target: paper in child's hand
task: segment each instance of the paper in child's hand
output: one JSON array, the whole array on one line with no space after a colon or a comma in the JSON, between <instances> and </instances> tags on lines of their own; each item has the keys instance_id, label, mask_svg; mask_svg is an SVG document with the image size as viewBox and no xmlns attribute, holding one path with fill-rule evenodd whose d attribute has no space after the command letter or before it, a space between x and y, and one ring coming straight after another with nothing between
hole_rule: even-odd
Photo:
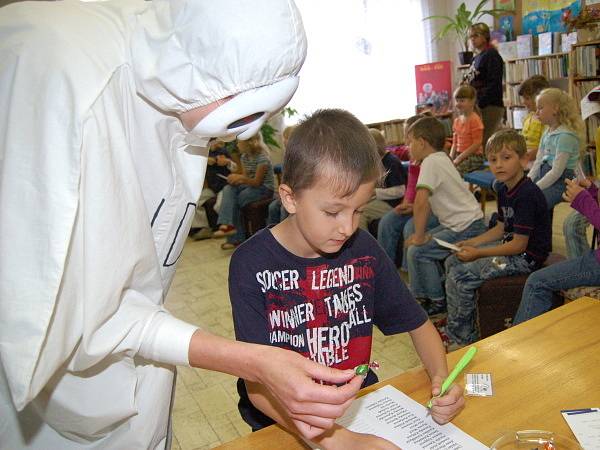
<instances>
[{"instance_id":1,"label":"paper in child's hand","mask_svg":"<svg viewBox=\"0 0 600 450\"><path fill-rule=\"evenodd\" d=\"M434 237L433 239L435 240L437 244L441 246L449 249L455 252L460 252L461 250L461 248L453 244L440 239Z\"/></svg>"}]
</instances>

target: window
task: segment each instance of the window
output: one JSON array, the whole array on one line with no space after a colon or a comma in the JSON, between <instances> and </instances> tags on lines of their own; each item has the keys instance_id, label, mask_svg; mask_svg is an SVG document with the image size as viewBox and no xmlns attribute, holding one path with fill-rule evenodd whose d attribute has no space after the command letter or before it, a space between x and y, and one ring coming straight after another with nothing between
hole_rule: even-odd
<instances>
[{"instance_id":1,"label":"window","mask_svg":"<svg viewBox=\"0 0 600 450\"><path fill-rule=\"evenodd\" d=\"M411 116L414 112L416 100L414 72L414 65L427 62L420 0L296 0L302 16L308 39L308 52L306 61L300 73L301 80L299 88L290 104L302 116L317 109L337 107L349 110L365 123L377 122Z\"/></svg>"}]
</instances>

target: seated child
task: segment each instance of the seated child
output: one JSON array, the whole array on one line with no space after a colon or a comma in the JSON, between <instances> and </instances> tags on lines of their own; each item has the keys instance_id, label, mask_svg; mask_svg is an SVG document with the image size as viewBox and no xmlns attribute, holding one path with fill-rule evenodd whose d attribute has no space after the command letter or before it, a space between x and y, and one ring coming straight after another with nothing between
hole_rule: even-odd
<instances>
[{"instance_id":1,"label":"seated child","mask_svg":"<svg viewBox=\"0 0 600 450\"><path fill-rule=\"evenodd\" d=\"M434 118L422 118L415 122L408 131L411 154L417 161L422 161L413 211L415 231L405 242L405 246L409 247L407 253L410 288L414 296L421 301L429 315L435 315L445 311L445 296L442 278L444 274L442 264L446 257L450 255L450 250L438 244L433 238L437 238L447 242L454 242L471 238L480 234L486 230L481 209L476 199L469 190L448 156L443 150L445 131L440 121ZM440 225L430 230L430 234L426 234L426 225L431 212L436 216Z\"/></svg>"},{"instance_id":2,"label":"seated child","mask_svg":"<svg viewBox=\"0 0 600 450\"><path fill-rule=\"evenodd\" d=\"M454 94L456 118L453 123L453 141L450 153L450 157L461 175L482 168L484 160L482 142L483 142L484 126L481 118L478 112L476 112L476 104L477 94L475 88L469 85L461 85L455 90Z\"/></svg>"},{"instance_id":3,"label":"seated child","mask_svg":"<svg viewBox=\"0 0 600 450\"><path fill-rule=\"evenodd\" d=\"M287 212L282 205L278 194L276 193L272 202L269 204L268 209L267 226L276 224L280 222L287 217ZM283 130L282 136L283 152L284 152L290 137L292 133L296 126L288 126Z\"/></svg>"},{"instance_id":4,"label":"seated child","mask_svg":"<svg viewBox=\"0 0 600 450\"><path fill-rule=\"evenodd\" d=\"M535 101L538 94L543 90L550 87L548 80L542 75L533 75L527 79L519 86L518 93L522 100L523 105L527 107L528 113L523 122L521 133L525 138L527 147L528 168L530 168L534 161L535 161L540 142L544 129L544 125L540 122L536 115L536 105Z\"/></svg>"},{"instance_id":5,"label":"seated child","mask_svg":"<svg viewBox=\"0 0 600 450\"><path fill-rule=\"evenodd\" d=\"M397 205L380 219L377 232L377 240L392 261L396 262L400 259L397 253L404 236L409 237L414 231L412 216L412 212L413 204L416 193L416 185L420 169L420 163L412 159L409 164L406 191L401 203ZM429 114L418 114L407 119L404 123L404 129L405 141L408 142L406 135L409 127L420 118L432 116ZM434 215L430 215L427 225L427 230L439 225ZM403 270L407 270L406 254L404 255L401 262ZM405 233L411 229L410 233Z\"/></svg>"},{"instance_id":6,"label":"seated child","mask_svg":"<svg viewBox=\"0 0 600 450\"><path fill-rule=\"evenodd\" d=\"M529 276L524 288L520 305L513 321L514 326L546 312L552 307L552 292L583 286L600 286L600 249L594 250L590 250L584 255L548 266L533 273ZM587 179L578 182L574 180L566 179L566 191L563 198L571 203L571 207L586 217L596 229L600 229L600 208L598 204L598 188Z\"/></svg>"},{"instance_id":7,"label":"seated child","mask_svg":"<svg viewBox=\"0 0 600 450\"><path fill-rule=\"evenodd\" d=\"M369 131L374 140L384 168L386 172L384 178L382 187L375 187L375 197L365 205L359 220L359 228L368 231L368 224L372 221L380 218L400 203L405 191L406 177L405 170L401 162L393 153L386 151L385 138L380 130L372 128Z\"/></svg>"},{"instance_id":8,"label":"seated child","mask_svg":"<svg viewBox=\"0 0 600 450\"><path fill-rule=\"evenodd\" d=\"M544 193L548 208L552 210L556 204L560 202L565 188L565 179L574 177L574 170L578 162L584 126L575 102L566 92L556 88L549 88L542 91L536 99L537 115L541 123L548 126L541 138L539 150L534 163L528 175Z\"/></svg>"},{"instance_id":9,"label":"seated child","mask_svg":"<svg viewBox=\"0 0 600 450\"><path fill-rule=\"evenodd\" d=\"M227 241L220 246L225 250L234 248L245 240L245 232L241 217L241 209L248 204L263 199L272 197L274 188L274 174L270 160L260 132L246 141L238 141L238 147L241 154L242 174L230 174L227 178L228 185L223 188L223 197L218 217L219 229L212 236L217 237L227 236Z\"/></svg>"},{"instance_id":10,"label":"seated child","mask_svg":"<svg viewBox=\"0 0 600 450\"><path fill-rule=\"evenodd\" d=\"M447 372L444 349L436 330L401 280L394 266L369 233L357 228L360 213L373 194L376 183L383 174L381 161L367 128L350 113L340 110L320 110L301 122L290 139L284 158L283 178L279 190L282 201L290 215L278 225L261 230L240 246L233 254L230 265L229 284L236 338L241 341L271 345L289 349L328 366L339 368L352 368L370 361L373 325L377 325L385 335L409 332L432 382L432 395L436 394ZM277 422L292 432L298 431L271 393L258 383L238 380L239 412L254 431ZM321 448L378 448L386 440L370 435L353 432L336 425L333 430L312 439ZM434 400L432 416L439 423L447 422L460 410L464 401L460 387L454 386L447 395ZM371 370L364 381L368 386L378 380Z\"/></svg>"},{"instance_id":11,"label":"seated child","mask_svg":"<svg viewBox=\"0 0 600 450\"><path fill-rule=\"evenodd\" d=\"M215 140L210 143L205 180L202 191L197 203L195 214L190 234L191 238L195 240L200 240L212 237L212 232L204 205L210 199L218 195L227 184L227 176L231 173L236 171L238 167L237 163L233 160L226 147L224 142L220 140Z\"/></svg>"},{"instance_id":12,"label":"seated child","mask_svg":"<svg viewBox=\"0 0 600 450\"><path fill-rule=\"evenodd\" d=\"M479 339L475 325L476 307L476 290L488 279L521 274L527 274L540 268L551 250L551 222L542 191L524 174L524 168L527 162L527 150L525 138L513 129L506 129L494 133L488 141L486 151L491 170L497 181L495 188L498 195L497 222L495 226L482 234L456 243L462 250L446 259L447 334L450 339L450 345L464 346Z\"/></svg>"}]
</instances>

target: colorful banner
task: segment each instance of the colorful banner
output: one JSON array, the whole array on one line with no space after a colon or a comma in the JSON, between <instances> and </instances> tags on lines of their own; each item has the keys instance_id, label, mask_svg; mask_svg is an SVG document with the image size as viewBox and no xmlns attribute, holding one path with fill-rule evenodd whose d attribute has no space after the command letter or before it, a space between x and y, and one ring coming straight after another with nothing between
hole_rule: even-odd
<instances>
[{"instance_id":1,"label":"colorful banner","mask_svg":"<svg viewBox=\"0 0 600 450\"><path fill-rule=\"evenodd\" d=\"M451 68L450 61L437 62L415 66L415 73L417 100L417 110L430 110L435 114L444 114L449 112L450 102L452 95Z\"/></svg>"},{"instance_id":2,"label":"colorful banner","mask_svg":"<svg viewBox=\"0 0 600 450\"><path fill-rule=\"evenodd\" d=\"M563 12L567 9L571 9L571 16L575 16L579 14L581 10L581 0L522 0L522 11L523 15L522 26L522 33L535 35L549 31L556 32L566 32L567 29L562 19Z\"/></svg>"}]
</instances>

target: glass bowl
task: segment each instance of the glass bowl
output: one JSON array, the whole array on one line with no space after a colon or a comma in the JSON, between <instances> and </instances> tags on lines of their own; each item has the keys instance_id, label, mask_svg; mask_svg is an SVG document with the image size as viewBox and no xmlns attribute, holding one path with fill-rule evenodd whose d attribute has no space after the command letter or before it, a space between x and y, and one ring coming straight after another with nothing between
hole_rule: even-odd
<instances>
[{"instance_id":1,"label":"glass bowl","mask_svg":"<svg viewBox=\"0 0 600 450\"><path fill-rule=\"evenodd\" d=\"M490 450L584 450L575 440L552 432L539 430L524 430L522 431L511 431L505 433L492 444Z\"/></svg>"}]
</instances>

